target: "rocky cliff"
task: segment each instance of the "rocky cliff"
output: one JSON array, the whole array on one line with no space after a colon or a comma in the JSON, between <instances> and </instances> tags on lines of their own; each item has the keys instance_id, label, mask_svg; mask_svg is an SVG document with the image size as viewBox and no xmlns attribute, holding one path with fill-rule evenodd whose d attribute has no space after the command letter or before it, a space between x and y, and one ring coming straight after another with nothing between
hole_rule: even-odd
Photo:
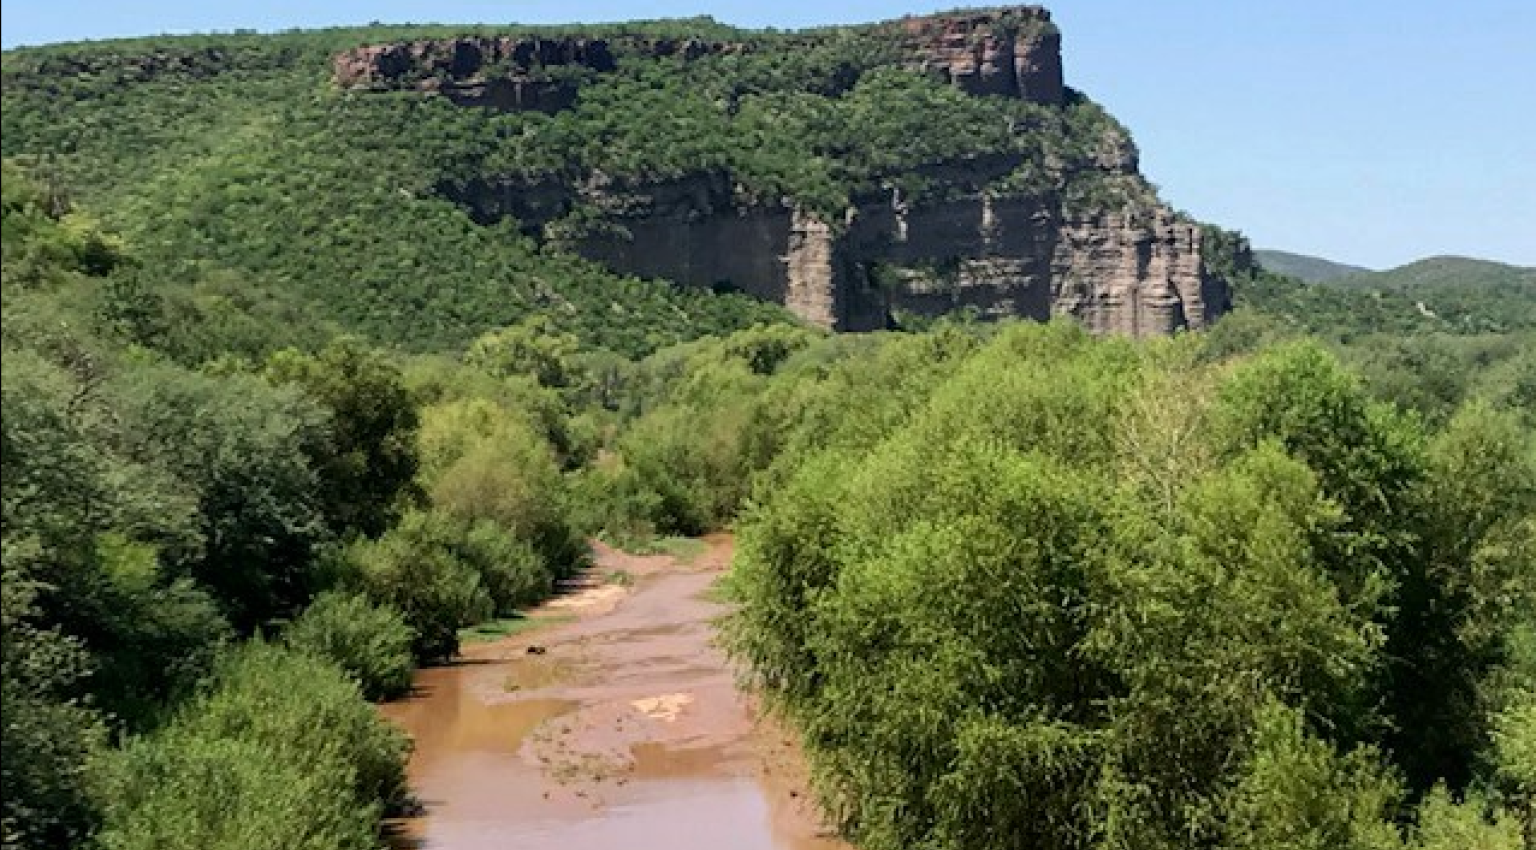
<instances>
[{"instance_id":1,"label":"rocky cliff","mask_svg":"<svg viewBox=\"0 0 1536 850\"><path fill-rule=\"evenodd\" d=\"M1045 104L1061 105L1064 94L1059 32L1051 22L1049 12L1040 6L1028 6L1008 9L908 18L894 27L900 32L908 68L937 74L969 94L1011 96Z\"/></svg>"},{"instance_id":2,"label":"rocky cliff","mask_svg":"<svg viewBox=\"0 0 1536 850\"><path fill-rule=\"evenodd\" d=\"M583 77L615 71L617 61L612 47L607 39L574 37L502 36L418 40L362 47L336 54L333 61L334 79L341 88L380 91L412 88L422 92L442 95L461 105L487 107L505 111L557 111L572 105ZM695 39L629 38L623 46L653 58L677 56L687 59L744 49L741 45Z\"/></svg>"},{"instance_id":3,"label":"rocky cliff","mask_svg":"<svg viewBox=\"0 0 1536 850\"><path fill-rule=\"evenodd\" d=\"M440 185L438 191L466 207L482 224L512 218L527 233L627 274L752 295L783 304L812 323L844 330L882 329L903 312L929 316L961 308L986 317L1075 317L1096 331L1144 336L1202 327L1229 307L1227 289L1202 263L1199 227L1163 206L1137 171L1136 148L1114 121L1075 123L1074 94L1063 86L1060 37L1045 9L1031 6L902 19L870 28L879 43L891 47L895 67L941 80L974 97L1019 99L1044 109L1020 114L1056 121L1075 152L1029 144L1031 126L1009 119L1009 131L1023 140L1000 153L936 160L854 187L841 210L813 209L790 196L768 198L746 190L727 167L662 178L566 171L538 176L483 175ZM335 57L335 77L342 86L365 89L415 88L463 102L506 109L561 110L573 104L583 81L621 69L617 55L698 59L759 49L753 43L522 38L502 37L427 41L362 48ZM914 181L928 189L913 197L898 188Z\"/></svg>"},{"instance_id":4,"label":"rocky cliff","mask_svg":"<svg viewBox=\"0 0 1536 850\"><path fill-rule=\"evenodd\" d=\"M752 42L622 36L612 42L602 38L523 36L465 36L445 39L423 39L360 47L338 53L333 60L333 77L341 88L381 91L411 88L448 97L459 103L510 110L537 109L548 112L571 104L584 72L607 73L616 70L618 52L652 58L679 57L684 60L754 50ZM878 35L898 46L905 68L941 78L969 94L1010 96L1042 104L1060 105L1065 97L1059 35L1044 7L1025 6L996 10L906 18L876 27Z\"/></svg>"},{"instance_id":5,"label":"rocky cliff","mask_svg":"<svg viewBox=\"0 0 1536 850\"><path fill-rule=\"evenodd\" d=\"M865 198L833 222L797 207L739 203L728 174L717 173L646 183L598 180L572 185L475 182L456 195L482 221L514 217L533 235L561 240L566 247L621 272L719 290L740 291L783 304L807 320L834 329L854 331L885 328L900 311L932 316L964 308L986 318L1071 316L1096 331L1146 336L1202 327L1229 307L1225 284L1207 272L1201 258L1199 226L1160 207L1137 213L1066 214L1055 197L995 197L982 190L912 207L891 198ZM602 212L594 226L571 227L568 214L577 208ZM1007 164L977 162L969 166L978 183Z\"/></svg>"}]
</instances>

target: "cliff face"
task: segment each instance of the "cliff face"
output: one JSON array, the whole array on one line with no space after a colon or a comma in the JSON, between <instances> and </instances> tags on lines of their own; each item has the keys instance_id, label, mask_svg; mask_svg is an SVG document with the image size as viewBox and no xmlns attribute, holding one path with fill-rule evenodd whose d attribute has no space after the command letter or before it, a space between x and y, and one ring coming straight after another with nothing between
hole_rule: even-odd
<instances>
[{"instance_id":1,"label":"cliff face","mask_svg":"<svg viewBox=\"0 0 1536 850\"><path fill-rule=\"evenodd\" d=\"M882 329L904 311L927 316L963 308L987 317L1074 317L1095 331L1144 336L1202 327L1229 307L1225 283L1209 274L1201 258L1199 228L1160 204L1137 172L1135 147L1118 127L1107 127L1070 166L1053 155L1031 159L1021 151L934 162L902 172L940 190L911 202L890 186L861 189L840 216L817 215L789 200L752 200L724 169L664 180L623 179L599 173L534 179L487 176L438 188L484 223L514 218L526 233L581 254L618 272L722 291L739 291L780 303L815 324L842 330ZM583 39L468 38L364 48L335 57L336 79L345 86L368 89L413 87L477 105L552 111L573 103L581 76L614 72L619 44ZM1014 98L1065 110L1071 107L1062 80L1060 37L1044 8L1017 8L904 19L876 27L883 44L896 44L899 67L943 80L969 95ZM749 43L622 41L624 55L699 57L754 49ZM1023 190L1007 181L1022 168L1057 172L1048 187ZM1099 191L1092 203L1066 196L1074 185Z\"/></svg>"},{"instance_id":2,"label":"cliff face","mask_svg":"<svg viewBox=\"0 0 1536 850\"><path fill-rule=\"evenodd\" d=\"M910 69L939 75L969 94L1013 96L1043 104L1059 105L1065 100L1059 36L1044 7L1029 6L1010 9L959 15L943 15L905 19L898 25Z\"/></svg>"},{"instance_id":3,"label":"cliff face","mask_svg":"<svg viewBox=\"0 0 1536 850\"><path fill-rule=\"evenodd\" d=\"M333 60L333 78L340 88L379 91L411 88L448 97L457 103L509 110L538 109L551 112L573 103L582 70L604 74L617 68L616 48L651 58L679 57L685 60L752 49L750 44L692 39L625 37L617 45L598 38L501 36L417 40L356 48L337 54ZM907 18L884 27L884 36L898 44L907 69L937 76L972 95L1002 95L1056 106L1065 101L1059 37L1047 10L1036 5L986 12Z\"/></svg>"},{"instance_id":4,"label":"cliff face","mask_svg":"<svg viewBox=\"0 0 1536 850\"><path fill-rule=\"evenodd\" d=\"M490 38L467 37L445 40L424 40L358 48L338 54L333 61L334 78L341 87L378 91L405 88L440 94L461 105L485 106L507 111L533 110L551 112L568 107L575 99L577 88L573 79L551 79L550 69L588 70L599 73L614 70L615 61L605 40L573 38L555 39L498 37Z\"/></svg>"},{"instance_id":5,"label":"cliff face","mask_svg":"<svg viewBox=\"0 0 1536 850\"><path fill-rule=\"evenodd\" d=\"M783 304L803 318L826 327L852 331L885 328L901 310L927 316L967 308L989 318L1070 316L1096 331L1145 336L1204 326L1229 307L1224 283L1208 274L1200 256L1199 226L1161 209L1139 216L1110 213L1076 218L1064 216L1051 197L993 198L982 191L945 201L910 207L873 197L850 209L842 220L829 222L798 208L736 204L728 175L714 174L640 185L595 180L575 187L477 183L459 197L483 221L513 215L532 233L566 240L566 246L617 271L718 290L739 291ZM603 210L603 226L555 236L562 215L581 206ZM999 164L975 164L977 183Z\"/></svg>"}]
</instances>

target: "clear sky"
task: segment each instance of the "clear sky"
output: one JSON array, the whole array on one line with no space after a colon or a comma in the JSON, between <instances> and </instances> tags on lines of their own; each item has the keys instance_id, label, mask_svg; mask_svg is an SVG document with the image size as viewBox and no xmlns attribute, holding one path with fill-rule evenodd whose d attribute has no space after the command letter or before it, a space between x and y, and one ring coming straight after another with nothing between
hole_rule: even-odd
<instances>
[{"instance_id":1,"label":"clear sky","mask_svg":"<svg viewBox=\"0 0 1536 850\"><path fill-rule=\"evenodd\" d=\"M1047 3L1063 32L1067 82L1104 104L1131 129L1141 148L1143 170L1175 207L1248 234L1256 244L1380 268L1432 254L1455 253L1536 266L1536 0L1163 0L1059 0ZM221 3L174 0L128 3L81 0L3 0L3 46L173 32L329 26L369 22L555 23L709 14L729 24L786 28L883 19L953 7L964 0L778 0L774 2L676 0L642 3L529 0L518 2L352 0Z\"/></svg>"}]
</instances>

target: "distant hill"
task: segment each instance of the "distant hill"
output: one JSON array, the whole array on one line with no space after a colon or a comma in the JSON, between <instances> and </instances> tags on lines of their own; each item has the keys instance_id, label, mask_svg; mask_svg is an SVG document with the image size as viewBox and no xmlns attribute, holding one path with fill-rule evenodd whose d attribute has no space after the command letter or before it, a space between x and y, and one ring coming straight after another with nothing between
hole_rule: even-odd
<instances>
[{"instance_id":1,"label":"distant hill","mask_svg":"<svg viewBox=\"0 0 1536 850\"><path fill-rule=\"evenodd\" d=\"M1340 263L1318 257L1276 250L1254 250L1255 258L1263 268L1276 273L1296 278L1308 282L1322 282L1362 273L1371 273L1369 269L1362 267Z\"/></svg>"},{"instance_id":2,"label":"distant hill","mask_svg":"<svg viewBox=\"0 0 1536 850\"><path fill-rule=\"evenodd\" d=\"M1366 271L1336 278L1328 282L1342 286L1363 286L1377 288L1462 287L1536 286L1536 268L1510 265L1492 261L1456 256L1437 256L1416 261L1393 269L1377 272Z\"/></svg>"},{"instance_id":3,"label":"distant hill","mask_svg":"<svg viewBox=\"0 0 1536 850\"><path fill-rule=\"evenodd\" d=\"M1536 269L1465 257L1441 256L1423 259L1389 270L1356 274L1324 282L1314 288L1363 297L1385 303L1382 299L1411 303L1416 311L1445 329L1463 333L1507 332L1536 327Z\"/></svg>"},{"instance_id":4,"label":"distant hill","mask_svg":"<svg viewBox=\"0 0 1536 850\"><path fill-rule=\"evenodd\" d=\"M1264 258L1276 253L1251 250L1242 234L1207 225L1203 252L1215 271L1233 282L1234 304L1273 317L1293 328L1343 341L1376 334L1414 336L1433 334L1473 335L1536 332L1536 269L1462 257L1433 257L1381 272L1359 272L1328 280L1308 282L1292 273L1283 273Z\"/></svg>"}]
</instances>

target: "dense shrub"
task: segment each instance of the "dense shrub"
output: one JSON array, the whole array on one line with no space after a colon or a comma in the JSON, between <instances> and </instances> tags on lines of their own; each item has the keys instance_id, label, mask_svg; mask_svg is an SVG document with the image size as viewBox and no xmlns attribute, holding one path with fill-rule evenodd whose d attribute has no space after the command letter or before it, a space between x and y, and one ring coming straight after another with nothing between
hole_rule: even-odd
<instances>
[{"instance_id":1,"label":"dense shrub","mask_svg":"<svg viewBox=\"0 0 1536 850\"><path fill-rule=\"evenodd\" d=\"M156 737L129 743L122 752L111 757L101 795L107 823L96 841L107 850L204 850L215 847L231 850L267 850L276 846L298 850L367 850L376 847L376 810L358 806L346 790L345 769L339 765L288 761L257 740L211 736L174 728Z\"/></svg>"},{"instance_id":2,"label":"dense shrub","mask_svg":"<svg viewBox=\"0 0 1536 850\"><path fill-rule=\"evenodd\" d=\"M404 762L409 746L403 734L381 717L360 695L360 687L332 662L257 641L234 650L219 666L211 688L187 705L177 723L199 734L253 741L291 762L305 764L333 758L346 767L348 789L359 805L394 804L404 791Z\"/></svg>"},{"instance_id":3,"label":"dense shrub","mask_svg":"<svg viewBox=\"0 0 1536 850\"><path fill-rule=\"evenodd\" d=\"M284 847L318 848L375 847L378 816L403 795L406 740L363 699L357 685L329 661L258 642L245 645L222 660L212 681L164 730L134 741L107 759L99 770L97 794L106 816L100 842L107 848Z\"/></svg>"},{"instance_id":4,"label":"dense shrub","mask_svg":"<svg viewBox=\"0 0 1536 850\"><path fill-rule=\"evenodd\" d=\"M462 557L462 546L467 529L463 522L436 512L414 512L406 514L399 525L377 540L354 543L347 556L357 571L357 581L370 598L399 610L414 634L413 650L418 660L433 661L448 659L458 650L458 629L493 616L496 607L479 568Z\"/></svg>"},{"instance_id":5,"label":"dense shrub","mask_svg":"<svg viewBox=\"0 0 1536 850\"><path fill-rule=\"evenodd\" d=\"M336 665L357 682L365 697L377 700L401 695L408 690L414 666L411 652L414 634L400 613L387 606L376 605L359 595L328 591L316 597L304 613L284 631L284 643L295 651L311 653Z\"/></svg>"},{"instance_id":6,"label":"dense shrub","mask_svg":"<svg viewBox=\"0 0 1536 850\"><path fill-rule=\"evenodd\" d=\"M542 561L542 568L557 578L570 574L585 561L585 548L567 516L566 484L550 444L524 418L486 398L435 405L425 410L422 432L423 479L433 508L465 523L490 522L532 547Z\"/></svg>"}]
</instances>

